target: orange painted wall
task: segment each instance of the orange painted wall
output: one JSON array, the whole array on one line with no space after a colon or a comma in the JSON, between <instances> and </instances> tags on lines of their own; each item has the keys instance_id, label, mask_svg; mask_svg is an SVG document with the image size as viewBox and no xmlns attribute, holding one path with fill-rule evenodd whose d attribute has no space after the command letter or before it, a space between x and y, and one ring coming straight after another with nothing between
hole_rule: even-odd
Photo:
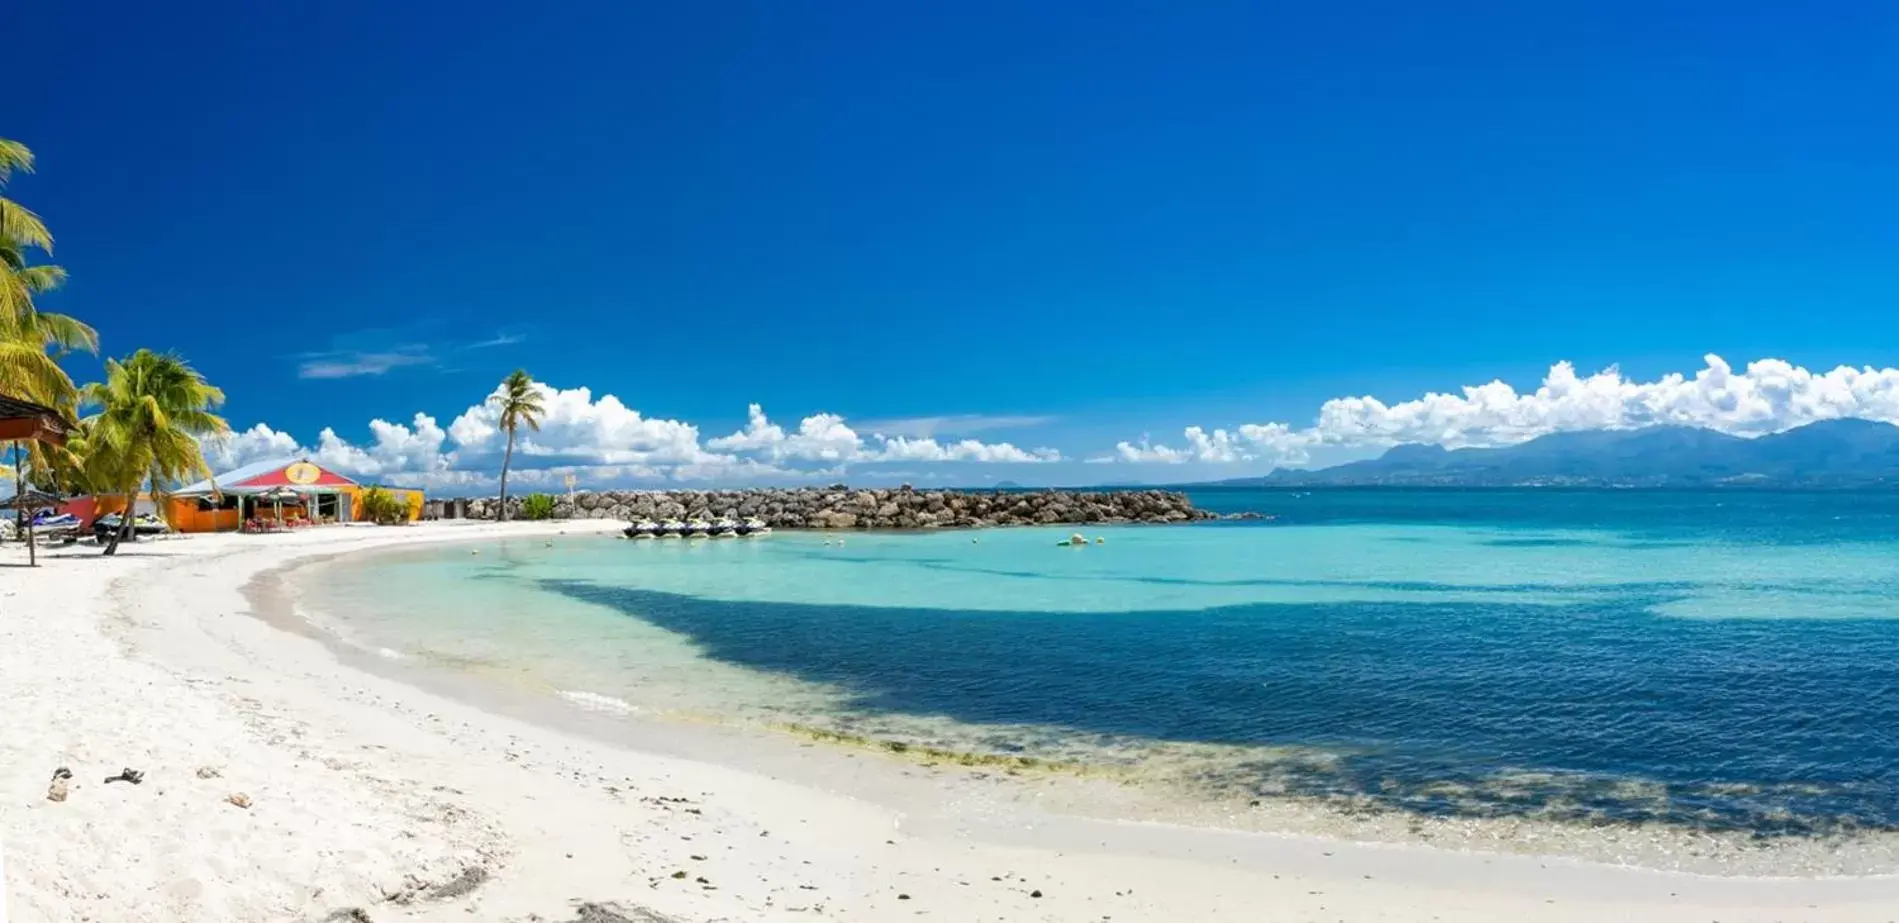
<instances>
[{"instance_id":1,"label":"orange painted wall","mask_svg":"<svg viewBox=\"0 0 1899 923\"><path fill-rule=\"evenodd\" d=\"M95 520L106 515L122 511L125 506L124 496L115 494L100 496L84 496L71 499L59 505L56 509L57 513L74 515L80 520L82 528L90 528ZM139 504L150 504L150 498L142 493L139 497Z\"/></svg>"},{"instance_id":2,"label":"orange painted wall","mask_svg":"<svg viewBox=\"0 0 1899 923\"><path fill-rule=\"evenodd\" d=\"M238 511L234 509L226 510L200 510L196 498L173 498L168 501L164 519L178 532L189 533L224 531L236 531L240 524Z\"/></svg>"},{"instance_id":3,"label":"orange painted wall","mask_svg":"<svg viewBox=\"0 0 1899 923\"><path fill-rule=\"evenodd\" d=\"M162 505L161 515L177 532L186 533L237 531L242 523L236 509L200 510L196 498L168 498ZM81 520L82 528L89 528L98 517L123 510L125 504L122 496L110 495L101 497L79 497L58 506L59 513L71 513ZM408 522L418 521L421 517L425 502L425 492L416 489L386 488L406 505ZM352 514L359 521L364 487L346 487L339 490L349 495Z\"/></svg>"},{"instance_id":4,"label":"orange painted wall","mask_svg":"<svg viewBox=\"0 0 1899 923\"><path fill-rule=\"evenodd\" d=\"M199 510L196 498L173 498L167 503L165 518L176 531L187 533L239 530L241 523L237 509ZM409 522L420 520L425 501L425 494L421 490L390 488L391 492L405 503ZM345 487L338 490L350 497L349 505L354 521L360 521L362 495L367 488L357 487ZM96 515L100 515L122 506L122 502L117 502ZM261 515L270 515L269 511L263 511Z\"/></svg>"},{"instance_id":5,"label":"orange painted wall","mask_svg":"<svg viewBox=\"0 0 1899 923\"><path fill-rule=\"evenodd\" d=\"M95 520L111 510L100 510L98 499L89 496L72 499L59 505L55 511L60 514L70 514L79 518L82 529L89 529ZM123 507L123 499L115 497L111 499L112 505L111 509L119 509Z\"/></svg>"}]
</instances>

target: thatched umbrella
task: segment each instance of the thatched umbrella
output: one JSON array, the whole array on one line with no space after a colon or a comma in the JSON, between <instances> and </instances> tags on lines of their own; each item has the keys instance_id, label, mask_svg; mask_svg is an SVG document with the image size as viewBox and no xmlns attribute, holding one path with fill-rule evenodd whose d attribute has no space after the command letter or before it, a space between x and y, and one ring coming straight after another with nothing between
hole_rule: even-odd
<instances>
[{"instance_id":1,"label":"thatched umbrella","mask_svg":"<svg viewBox=\"0 0 1899 923\"><path fill-rule=\"evenodd\" d=\"M35 537L35 512L44 509L56 509L65 498L22 484L16 484L16 494L0 503L0 509L14 510L19 524L19 533L28 546L29 566L36 566L37 560Z\"/></svg>"},{"instance_id":2,"label":"thatched umbrella","mask_svg":"<svg viewBox=\"0 0 1899 923\"><path fill-rule=\"evenodd\" d=\"M272 501L277 521L281 526L283 522L282 505L285 499L298 500L301 495L295 490L288 486L278 486L257 495Z\"/></svg>"},{"instance_id":3,"label":"thatched umbrella","mask_svg":"<svg viewBox=\"0 0 1899 923\"><path fill-rule=\"evenodd\" d=\"M22 510L28 513L40 509L57 507L63 501L62 497L28 486L23 491L0 502L0 510Z\"/></svg>"},{"instance_id":4,"label":"thatched umbrella","mask_svg":"<svg viewBox=\"0 0 1899 923\"><path fill-rule=\"evenodd\" d=\"M24 470L20 441L33 440L55 446L64 444L69 428L64 418L51 407L0 394L0 441L15 440L14 453L16 494L25 495ZM37 566L31 519L22 509L20 517L28 546L29 566Z\"/></svg>"}]
</instances>

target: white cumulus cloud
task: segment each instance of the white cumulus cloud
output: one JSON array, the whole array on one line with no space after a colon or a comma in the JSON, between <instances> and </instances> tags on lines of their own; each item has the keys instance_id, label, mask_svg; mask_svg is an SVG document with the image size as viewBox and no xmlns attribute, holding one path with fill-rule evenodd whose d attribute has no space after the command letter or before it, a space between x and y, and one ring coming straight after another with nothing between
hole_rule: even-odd
<instances>
[{"instance_id":1,"label":"white cumulus cloud","mask_svg":"<svg viewBox=\"0 0 1899 923\"><path fill-rule=\"evenodd\" d=\"M700 445L698 428L678 420L647 418L610 393L595 399L589 388L558 389L538 383L544 411L538 430L520 429L516 435L516 457L550 456L583 458L599 464L644 465L693 464L728 460L710 455ZM500 430L498 406L490 400L468 408L452 422L447 433L457 443L453 462L469 461L503 453L507 436Z\"/></svg>"},{"instance_id":2,"label":"white cumulus cloud","mask_svg":"<svg viewBox=\"0 0 1899 923\"><path fill-rule=\"evenodd\" d=\"M777 461L796 460L840 464L906 461L943 462L1035 463L1061 460L1060 452L1051 448L1022 449L1010 443L985 443L971 438L955 441L874 434L867 439L836 414L820 413L804 418L796 431L788 432L770 420L758 403L749 406L746 427L727 436L709 440L705 445L714 450L758 454Z\"/></svg>"},{"instance_id":3,"label":"white cumulus cloud","mask_svg":"<svg viewBox=\"0 0 1899 923\"><path fill-rule=\"evenodd\" d=\"M707 446L715 450L740 452L766 451L783 444L786 438L785 431L767 418L760 403L751 403L748 408L748 422L743 429L728 436L709 440Z\"/></svg>"},{"instance_id":4,"label":"white cumulus cloud","mask_svg":"<svg viewBox=\"0 0 1899 923\"><path fill-rule=\"evenodd\" d=\"M877 456L880 461L916 461L927 462L966 461L996 463L1034 463L1059 461L1061 457L1059 452L1051 448L1022 449L1010 443L984 443L974 439L966 439L944 443L932 438L891 437L883 440Z\"/></svg>"},{"instance_id":5,"label":"white cumulus cloud","mask_svg":"<svg viewBox=\"0 0 1899 923\"><path fill-rule=\"evenodd\" d=\"M820 413L803 418L798 429L777 443L763 448L772 458L787 458L837 463L856 461L862 458L863 440L838 414Z\"/></svg>"},{"instance_id":6,"label":"white cumulus cloud","mask_svg":"<svg viewBox=\"0 0 1899 923\"><path fill-rule=\"evenodd\" d=\"M728 436L702 441L698 427L680 420L647 417L609 393L597 396L588 388L561 389L537 383L544 411L539 428L517 431L510 482L557 490L569 474L584 482L772 482L837 479L855 465L902 461L1001 463L1030 463L1060 460L1060 453L1050 448L1022 449L1012 444L861 435L840 416L823 412L806 416L793 432L772 423L758 404L750 405L747 426ZM482 490L495 484L506 442L492 396L464 409L444 428L433 415L418 412L406 423L370 420L367 439L351 440L333 427L323 428L312 445L263 423L206 444L207 458L219 472L264 459L305 457L360 479L444 489Z\"/></svg>"},{"instance_id":7,"label":"white cumulus cloud","mask_svg":"<svg viewBox=\"0 0 1899 923\"><path fill-rule=\"evenodd\" d=\"M220 439L206 441L204 448L207 461L215 471L224 471L261 461L296 456L302 451L296 439L289 434L277 431L265 424L259 422L248 429L234 432Z\"/></svg>"},{"instance_id":8,"label":"white cumulus cloud","mask_svg":"<svg viewBox=\"0 0 1899 923\"><path fill-rule=\"evenodd\" d=\"M1699 427L1748 438L1824 420L1854 418L1899 423L1899 369L1843 366L1817 373L1777 358L1758 359L1739 372L1719 356L1710 354L1694 374L1669 373L1651 381L1633 380L1614 367L1582 377L1568 361L1555 364L1535 391L1521 392L1501 380L1462 388L1459 393L1431 393L1389 405L1372 396L1335 398L1321 405L1314 424L1301 429L1282 422L1242 425L1232 433L1187 427L1183 449L1143 441L1117 445L1117 458L1133 462L1214 462L1264 460L1276 465L1304 463L1311 448L1326 446L1353 448L1382 447L1405 443L1430 443L1452 448L1506 446L1556 432L1676 425Z\"/></svg>"},{"instance_id":9,"label":"white cumulus cloud","mask_svg":"<svg viewBox=\"0 0 1899 923\"><path fill-rule=\"evenodd\" d=\"M450 464L442 452L447 435L434 418L418 412L409 426L376 419L369 423L372 441L363 447L349 443L329 427L321 431L317 448L311 458L320 464L355 475L374 477L393 474L432 474L448 470Z\"/></svg>"},{"instance_id":10,"label":"white cumulus cloud","mask_svg":"<svg viewBox=\"0 0 1899 923\"><path fill-rule=\"evenodd\" d=\"M1163 463L1176 464L1190 462L1227 463L1252 460L1255 456L1243 442L1224 429L1215 429L1210 433L1198 426L1190 426L1184 430L1183 435L1187 442L1186 447L1178 449L1153 443L1145 436L1138 443L1121 442L1116 445L1116 455L1123 461L1142 463Z\"/></svg>"}]
</instances>

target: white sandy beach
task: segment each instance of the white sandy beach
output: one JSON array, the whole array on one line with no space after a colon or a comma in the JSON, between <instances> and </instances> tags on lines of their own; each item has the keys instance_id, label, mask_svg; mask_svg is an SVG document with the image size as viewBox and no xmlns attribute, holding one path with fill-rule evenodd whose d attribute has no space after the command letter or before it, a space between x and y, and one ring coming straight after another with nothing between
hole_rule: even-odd
<instances>
[{"instance_id":1,"label":"white sandy beach","mask_svg":"<svg viewBox=\"0 0 1899 923\"><path fill-rule=\"evenodd\" d=\"M255 617L242 588L255 575L308 556L448 539L565 532L560 541L604 541L601 522L540 525L428 525L402 529L334 528L274 536L205 536L130 544L114 559L85 546L42 554L42 568L0 567L0 837L5 837L6 921L542 920L555 921L1003 920L1008 921L1389 920L1891 920L1899 916L1899 877L1811 880L1700 877L1534 857L1044 817L1015 804L939 803L938 815L995 813L968 824L921 823L903 806L931 799L928 775L883 771L880 785L912 788L895 798L875 797L848 780L825 786L618 745L492 712L353 665L321 641ZM74 773L65 802L47 800L49 777L61 765ZM145 773L142 785L102 781L127 766ZM8 547L0 563L24 564L24 549Z\"/></svg>"}]
</instances>

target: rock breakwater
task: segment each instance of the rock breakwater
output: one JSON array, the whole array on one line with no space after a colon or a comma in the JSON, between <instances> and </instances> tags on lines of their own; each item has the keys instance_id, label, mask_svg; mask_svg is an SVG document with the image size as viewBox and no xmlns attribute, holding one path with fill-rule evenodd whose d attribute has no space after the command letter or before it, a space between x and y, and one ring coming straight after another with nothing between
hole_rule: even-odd
<instances>
[{"instance_id":1,"label":"rock breakwater","mask_svg":"<svg viewBox=\"0 0 1899 923\"><path fill-rule=\"evenodd\" d=\"M567 519L662 520L669 518L758 518L777 529L914 529L1098 523L1176 523L1218 518L1213 514L1196 508L1184 493L1160 490L1109 490L969 491L898 488L854 489L839 486L826 488L771 488L695 491L599 491L555 495L554 517ZM501 505L496 498L442 501L443 514L480 519L496 519ZM512 496L507 500L511 518L520 518L522 497Z\"/></svg>"}]
</instances>

